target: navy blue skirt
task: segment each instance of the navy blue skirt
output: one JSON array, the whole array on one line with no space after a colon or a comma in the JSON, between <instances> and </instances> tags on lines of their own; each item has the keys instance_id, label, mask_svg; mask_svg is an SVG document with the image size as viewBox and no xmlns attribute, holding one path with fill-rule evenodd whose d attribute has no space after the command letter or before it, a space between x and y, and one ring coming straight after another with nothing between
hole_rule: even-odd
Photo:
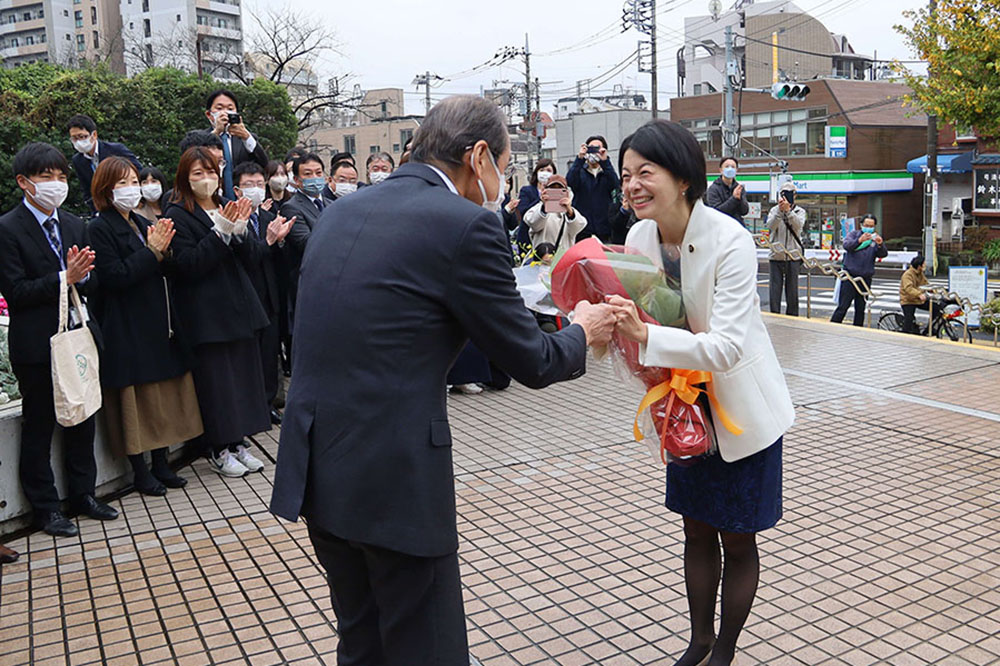
<instances>
[{"instance_id":1,"label":"navy blue skirt","mask_svg":"<svg viewBox=\"0 0 1000 666\"><path fill-rule=\"evenodd\" d=\"M782 516L782 437L767 448L753 455L731 463L726 463L718 453L688 465L671 463L667 466L666 503L667 508L684 516L704 522L721 531L736 533L754 533L773 527Z\"/></svg>"}]
</instances>

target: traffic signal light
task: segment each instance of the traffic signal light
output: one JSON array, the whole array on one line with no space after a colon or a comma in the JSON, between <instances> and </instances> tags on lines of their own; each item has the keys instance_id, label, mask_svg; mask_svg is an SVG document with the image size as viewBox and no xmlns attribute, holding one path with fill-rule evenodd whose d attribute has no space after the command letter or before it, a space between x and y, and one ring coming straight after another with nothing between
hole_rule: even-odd
<instances>
[{"instance_id":1,"label":"traffic signal light","mask_svg":"<svg viewBox=\"0 0 1000 666\"><path fill-rule=\"evenodd\" d=\"M796 83L784 82L786 83L776 83L772 84L771 93L772 98L777 100L798 101L804 101L811 90L808 85Z\"/></svg>"}]
</instances>

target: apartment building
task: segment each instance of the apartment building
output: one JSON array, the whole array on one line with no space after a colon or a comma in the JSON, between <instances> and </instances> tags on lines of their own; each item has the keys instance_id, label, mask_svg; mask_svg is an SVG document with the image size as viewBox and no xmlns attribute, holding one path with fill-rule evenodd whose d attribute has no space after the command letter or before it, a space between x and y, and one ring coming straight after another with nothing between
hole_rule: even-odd
<instances>
[{"instance_id":1,"label":"apartment building","mask_svg":"<svg viewBox=\"0 0 1000 666\"><path fill-rule=\"evenodd\" d=\"M36 62L49 62L74 65L83 60L105 62L118 71L123 71L120 45L121 37L120 17L117 10L118 0L0 0L0 60L5 68Z\"/></svg>"}]
</instances>

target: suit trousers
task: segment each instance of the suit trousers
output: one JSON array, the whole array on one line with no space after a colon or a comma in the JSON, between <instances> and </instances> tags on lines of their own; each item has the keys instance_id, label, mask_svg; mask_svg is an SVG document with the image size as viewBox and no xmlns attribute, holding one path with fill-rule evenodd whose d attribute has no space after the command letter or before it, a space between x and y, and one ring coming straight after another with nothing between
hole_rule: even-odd
<instances>
[{"instance_id":1,"label":"suit trousers","mask_svg":"<svg viewBox=\"0 0 1000 666\"><path fill-rule=\"evenodd\" d=\"M786 314L792 316L799 316L799 275L802 263L801 261L785 261L769 260L769 302L770 312L780 314L782 293L784 288L786 303Z\"/></svg>"},{"instance_id":2,"label":"suit trousers","mask_svg":"<svg viewBox=\"0 0 1000 666\"><path fill-rule=\"evenodd\" d=\"M847 281L842 281L839 294L838 304L831 319L832 323L842 323L853 301L854 309L854 316L853 325L857 327L864 327L865 323L865 319L866 301L864 295L855 287L853 282ZM862 276L861 278L870 290L872 283L872 276Z\"/></svg>"},{"instance_id":3,"label":"suit trousers","mask_svg":"<svg viewBox=\"0 0 1000 666\"><path fill-rule=\"evenodd\" d=\"M318 560L327 573L333 607L337 617L340 639L337 650L338 666L469 666L469 655L457 552L443 557L424 558L345 540L310 524L309 532Z\"/></svg>"},{"instance_id":4,"label":"suit trousers","mask_svg":"<svg viewBox=\"0 0 1000 666\"><path fill-rule=\"evenodd\" d=\"M22 397L22 424L19 472L22 488L35 513L56 511L61 508L51 463L51 444L56 424L51 369L49 364L20 364L13 367ZM64 429L63 438L68 494L71 499L95 494L96 466L94 455L95 417L93 416L79 425Z\"/></svg>"},{"instance_id":5,"label":"suit trousers","mask_svg":"<svg viewBox=\"0 0 1000 666\"><path fill-rule=\"evenodd\" d=\"M279 382L280 330L277 314L271 318L271 323L266 327L258 331L257 335L263 369L265 396L268 408L273 408L275 399L277 395Z\"/></svg>"}]
</instances>

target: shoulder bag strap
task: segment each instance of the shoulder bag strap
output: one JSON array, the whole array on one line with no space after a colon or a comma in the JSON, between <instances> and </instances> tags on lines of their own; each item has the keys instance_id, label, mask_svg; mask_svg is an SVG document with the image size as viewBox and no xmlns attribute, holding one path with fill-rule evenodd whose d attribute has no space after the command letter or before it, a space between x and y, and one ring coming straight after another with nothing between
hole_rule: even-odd
<instances>
[{"instance_id":1,"label":"shoulder bag strap","mask_svg":"<svg viewBox=\"0 0 1000 666\"><path fill-rule=\"evenodd\" d=\"M68 291L66 275L66 271L60 271L59 276L60 285L59 286L59 319L57 333L63 333L67 330L68 314Z\"/></svg>"}]
</instances>

